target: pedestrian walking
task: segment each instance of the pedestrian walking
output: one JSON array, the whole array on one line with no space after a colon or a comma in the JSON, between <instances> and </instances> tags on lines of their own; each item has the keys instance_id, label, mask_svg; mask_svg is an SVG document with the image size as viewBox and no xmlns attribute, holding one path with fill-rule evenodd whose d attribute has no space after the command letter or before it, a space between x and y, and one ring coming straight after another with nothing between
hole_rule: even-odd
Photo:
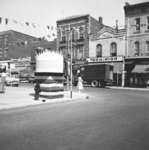
<instances>
[{"instance_id":1,"label":"pedestrian walking","mask_svg":"<svg viewBox=\"0 0 149 150\"><path fill-rule=\"evenodd\" d=\"M79 76L78 79L78 85L77 86L80 94L81 89L82 91L83 89L83 80L81 76Z\"/></svg>"},{"instance_id":2,"label":"pedestrian walking","mask_svg":"<svg viewBox=\"0 0 149 150\"><path fill-rule=\"evenodd\" d=\"M5 93L5 86L6 82L5 84L6 80L6 73L4 72L2 72L1 77L1 92L4 93Z\"/></svg>"}]
</instances>

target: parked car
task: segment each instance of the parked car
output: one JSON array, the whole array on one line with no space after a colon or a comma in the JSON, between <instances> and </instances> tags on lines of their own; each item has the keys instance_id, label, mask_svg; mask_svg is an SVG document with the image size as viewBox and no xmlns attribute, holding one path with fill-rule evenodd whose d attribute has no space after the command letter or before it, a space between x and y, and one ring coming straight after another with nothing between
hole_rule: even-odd
<instances>
[{"instance_id":1,"label":"parked car","mask_svg":"<svg viewBox=\"0 0 149 150\"><path fill-rule=\"evenodd\" d=\"M7 86L19 86L20 83L19 74L17 71L13 71L13 72L7 74L6 77L6 81L5 82Z\"/></svg>"},{"instance_id":2,"label":"parked car","mask_svg":"<svg viewBox=\"0 0 149 150\"><path fill-rule=\"evenodd\" d=\"M18 78L8 76L6 77L6 81L5 81L7 86L19 86L20 81L19 78Z\"/></svg>"}]
</instances>

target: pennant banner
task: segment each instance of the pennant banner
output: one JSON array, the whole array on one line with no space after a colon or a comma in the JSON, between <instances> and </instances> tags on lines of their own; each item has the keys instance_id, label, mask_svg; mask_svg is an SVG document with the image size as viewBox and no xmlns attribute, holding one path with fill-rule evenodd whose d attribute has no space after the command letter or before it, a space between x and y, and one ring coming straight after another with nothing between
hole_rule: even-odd
<instances>
[{"instance_id":1,"label":"pennant banner","mask_svg":"<svg viewBox=\"0 0 149 150\"><path fill-rule=\"evenodd\" d=\"M11 30L11 29L18 30L22 30L26 32L24 33L33 32L35 33L33 34L39 34L40 38L41 37L46 37L46 39L51 40L56 38L57 31L56 28L55 29L53 25L49 26L51 25L40 25L32 22L26 21L22 22L24 21L19 21L15 19L11 19L3 17L0 17L0 25L4 25L3 26L7 25L5 29L5 30L7 29ZM40 31L43 35L41 36ZM36 32L35 30L36 28ZM15 29L14 28L15 26Z\"/></svg>"}]
</instances>

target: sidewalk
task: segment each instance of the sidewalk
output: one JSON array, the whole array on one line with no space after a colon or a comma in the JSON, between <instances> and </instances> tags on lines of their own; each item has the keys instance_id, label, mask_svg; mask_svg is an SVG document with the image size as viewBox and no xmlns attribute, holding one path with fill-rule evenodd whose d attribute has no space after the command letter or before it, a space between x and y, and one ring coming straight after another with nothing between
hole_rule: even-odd
<instances>
[{"instance_id":1,"label":"sidewalk","mask_svg":"<svg viewBox=\"0 0 149 150\"><path fill-rule=\"evenodd\" d=\"M135 87L137 88L133 87L128 87L114 86L107 86L107 88L114 89L120 89L125 90L129 90L142 91L149 91L149 88L139 88Z\"/></svg>"},{"instance_id":2,"label":"sidewalk","mask_svg":"<svg viewBox=\"0 0 149 150\"><path fill-rule=\"evenodd\" d=\"M69 91L65 91L64 93L64 97L62 98L53 99L41 98L37 101L34 100L34 92L33 88L19 87L6 87L6 92L4 93L0 93L0 110L2 110L6 109L22 107L36 105L48 103L59 103L63 102L74 101L79 99L83 99L86 98L86 94L84 93L77 94L79 93L77 92L73 92L73 96L71 100L70 96L70 92Z\"/></svg>"}]
</instances>

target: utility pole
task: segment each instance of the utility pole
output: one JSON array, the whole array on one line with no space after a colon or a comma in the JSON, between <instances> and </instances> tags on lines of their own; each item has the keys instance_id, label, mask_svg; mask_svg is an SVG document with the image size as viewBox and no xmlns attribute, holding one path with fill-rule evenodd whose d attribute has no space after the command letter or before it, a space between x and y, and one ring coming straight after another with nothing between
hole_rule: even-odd
<instances>
[{"instance_id":1,"label":"utility pole","mask_svg":"<svg viewBox=\"0 0 149 150\"><path fill-rule=\"evenodd\" d=\"M125 57L123 57L122 72L122 85L120 86L124 87L125 85Z\"/></svg>"},{"instance_id":2,"label":"utility pole","mask_svg":"<svg viewBox=\"0 0 149 150\"><path fill-rule=\"evenodd\" d=\"M70 29L70 98L72 98L72 29Z\"/></svg>"}]
</instances>

